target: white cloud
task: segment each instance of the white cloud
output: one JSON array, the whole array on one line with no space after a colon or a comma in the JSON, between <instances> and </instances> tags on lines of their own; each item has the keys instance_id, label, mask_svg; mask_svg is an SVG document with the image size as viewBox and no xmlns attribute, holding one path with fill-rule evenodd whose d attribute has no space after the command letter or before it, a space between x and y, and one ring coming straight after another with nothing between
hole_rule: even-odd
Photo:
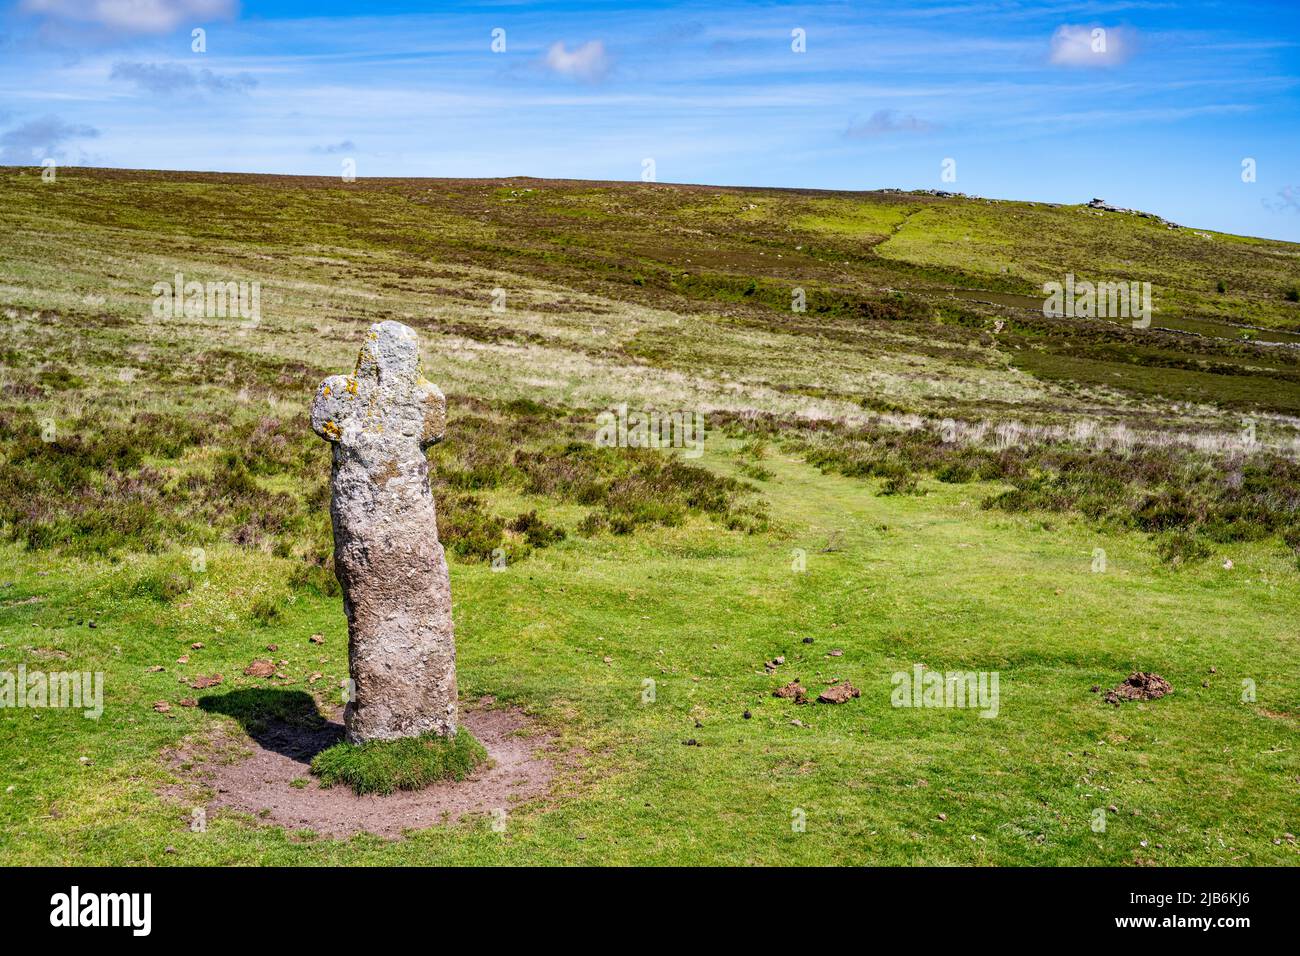
<instances>
[{"instance_id":1,"label":"white cloud","mask_svg":"<svg viewBox=\"0 0 1300 956\"><path fill-rule=\"evenodd\" d=\"M132 33L164 33L182 25L195 25L209 20L233 17L239 10L238 0L23 0L21 7L24 11L54 19L80 22Z\"/></svg>"},{"instance_id":2,"label":"white cloud","mask_svg":"<svg viewBox=\"0 0 1300 956\"><path fill-rule=\"evenodd\" d=\"M1065 24L1058 27L1052 36L1050 60L1053 64L1075 67L1107 67L1120 64L1128 60L1136 50L1136 32L1126 27L1109 27Z\"/></svg>"},{"instance_id":3,"label":"white cloud","mask_svg":"<svg viewBox=\"0 0 1300 956\"><path fill-rule=\"evenodd\" d=\"M610 62L602 40L592 40L570 51L563 42L555 42L547 52L545 60L547 67L559 74L585 80L599 80L609 71Z\"/></svg>"}]
</instances>

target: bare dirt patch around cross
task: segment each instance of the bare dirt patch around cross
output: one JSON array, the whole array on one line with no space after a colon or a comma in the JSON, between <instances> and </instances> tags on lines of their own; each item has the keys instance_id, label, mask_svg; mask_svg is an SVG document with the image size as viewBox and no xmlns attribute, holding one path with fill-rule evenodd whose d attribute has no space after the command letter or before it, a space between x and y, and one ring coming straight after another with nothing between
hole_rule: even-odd
<instances>
[{"instance_id":1,"label":"bare dirt patch around cross","mask_svg":"<svg viewBox=\"0 0 1300 956\"><path fill-rule=\"evenodd\" d=\"M165 758L190 787L212 792L206 809L251 814L263 822L296 830L306 829L322 836L344 838L363 832L396 839L406 832L454 822L466 814L492 814L547 795L555 775L554 757L548 753L553 740L521 711L513 708L490 709L481 707L463 711L461 724L485 746L490 762L464 781L442 781L418 791L399 791L387 796L359 796L347 787L322 788L310 772L310 762L317 753L342 739L343 727L337 717L314 727L274 720L244 736L233 730L165 754Z\"/></svg>"}]
</instances>

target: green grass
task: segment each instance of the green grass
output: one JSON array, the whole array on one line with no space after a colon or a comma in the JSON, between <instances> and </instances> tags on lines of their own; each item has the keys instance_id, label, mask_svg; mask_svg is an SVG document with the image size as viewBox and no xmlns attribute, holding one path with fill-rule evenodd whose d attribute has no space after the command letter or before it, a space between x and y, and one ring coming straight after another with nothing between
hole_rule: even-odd
<instances>
[{"instance_id":1,"label":"green grass","mask_svg":"<svg viewBox=\"0 0 1300 956\"><path fill-rule=\"evenodd\" d=\"M238 669L276 640L299 689L310 668L326 672L312 692L328 704L345 672L344 623L336 600L300 596L273 630L233 611L265 572L265 562L220 551L184 610L124 595L111 568L78 578L38 575L59 565L3 552L14 599L44 598L3 611L5 666L53 647L71 655L60 667L106 667L106 711L99 722L61 711L0 711L7 773L0 789L0 856L15 863L691 863L1072 864L1076 865L1294 863L1294 847L1272 842L1294 829L1295 738L1300 687L1293 661L1300 606L1293 571L1268 548L1236 544L1196 567L1171 570L1136 536L1099 533L1080 521L997 515L978 506L990 489L929 482L924 497L878 496L872 483L824 474L783 454L764 458L780 538L721 531L705 519L624 538L566 541L501 574L480 565L453 564L460 683L468 701L485 694L524 708L555 733L565 770L551 799L512 810L505 838L474 820L401 840L298 841L218 815L203 835L187 832L188 804L155 794L173 779L157 752L226 718L218 710L173 708L174 721L151 710L153 700L179 698L175 671L227 674L215 697L255 684ZM890 675L914 665L1000 673L1002 701L996 720L969 711L893 709ZM1134 670L1154 670L1173 682L1175 694L1155 702L1108 707L1088 688L1113 686ZM793 705L770 697L773 688L797 676L813 691L838 676L862 689L862 697L839 707ZM196 667L174 667L174 656L201 636ZM1105 833L1091 831L1092 812L1113 805ZM1105 574L1090 570L1097 547L1109 556ZM779 655L788 662L771 677L761 663ZM805 833L790 829L796 808L808 814ZM791 571L795 548L806 551L806 571ZM1255 702L1241 700L1247 678L1258 688ZM320 650L305 641L316 630L327 636ZM646 678L656 682L653 703L643 700ZM168 673L145 673L156 660L168 663ZM75 622L93 612L95 630Z\"/></svg>"},{"instance_id":2,"label":"green grass","mask_svg":"<svg viewBox=\"0 0 1300 956\"><path fill-rule=\"evenodd\" d=\"M858 864L1293 865L1300 715L1298 522L1293 460L1299 361L1292 350L1101 323L1051 322L1014 304L1063 272L1152 280L1160 316L1297 329L1295 245L1217 235L1208 240L1133 217L974 199L539 181L368 181L66 170L51 187L13 169L0 178L0 670L103 672L104 713L0 707L0 863L28 865ZM197 740L235 738L282 719L313 727L336 709L347 672L347 626L331 567L327 450L305 421L312 392L324 375L351 367L366 325L389 317L418 328L427 374L449 395L448 439L430 452L430 475L451 567L460 692L523 710L546 736L557 779L547 798L509 806L504 833L477 816L391 840L323 838L223 812L192 833L189 814L212 795L188 790L164 755ZM243 331L217 319L160 323L150 318L150 286L176 272L262 282L263 323ZM595 414L618 404L704 413L710 426L702 457L594 446ZM891 707L892 676L915 667L999 674L1000 712ZM1065 429L1084 421L1144 437L1127 451L1027 438L1003 448L940 440L947 419ZM1175 692L1157 701L1106 706L1100 693L1138 669L1163 674ZM813 693L847 679L862 695L840 706L784 702L771 691L796 677ZM1187 436L1237 433L1249 417L1262 445L1248 456L1182 445ZM269 682L242 674L259 657L286 675ZM223 682L198 692L180 681L218 674ZM788 308L794 286L808 292L808 312ZM971 290L1006 293L1003 304L972 301ZM509 292L505 313L490 308L496 287Z\"/></svg>"},{"instance_id":3,"label":"green grass","mask_svg":"<svg viewBox=\"0 0 1300 956\"><path fill-rule=\"evenodd\" d=\"M416 737L387 741L371 741L360 745L341 742L317 754L312 760L311 769L324 788L343 784L359 794L389 794L397 790L419 790L435 782L446 780L462 781L488 759L485 749L467 730L462 728L449 737L430 733Z\"/></svg>"}]
</instances>

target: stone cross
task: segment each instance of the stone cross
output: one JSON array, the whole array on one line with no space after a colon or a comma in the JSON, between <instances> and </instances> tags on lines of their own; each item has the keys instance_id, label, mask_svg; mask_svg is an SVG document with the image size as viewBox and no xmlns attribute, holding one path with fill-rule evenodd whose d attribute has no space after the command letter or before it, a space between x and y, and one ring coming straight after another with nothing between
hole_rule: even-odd
<instances>
[{"instance_id":1,"label":"stone cross","mask_svg":"<svg viewBox=\"0 0 1300 956\"><path fill-rule=\"evenodd\" d=\"M457 729L457 690L449 576L443 549L439 542L424 450L445 435L445 399L440 390L421 375L417 334L402 323L385 321L370 327L352 376L332 375L318 389L310 412L313 430L332 445L331 508L336 573L342 589L349 632L349 667L354 689L345 709L346 738L351 744L413 736L428 732L451 736Z\"/></svg>"}]
</instances>

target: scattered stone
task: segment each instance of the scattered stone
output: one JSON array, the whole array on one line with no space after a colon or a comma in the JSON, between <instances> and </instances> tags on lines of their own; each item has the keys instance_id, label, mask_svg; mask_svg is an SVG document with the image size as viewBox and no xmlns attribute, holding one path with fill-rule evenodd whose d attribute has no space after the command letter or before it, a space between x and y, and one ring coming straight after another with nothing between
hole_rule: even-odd
<instances>
[{"instance_id":1,"label":"scattered stone","mask_svg":"<svg viewBox=\"0 0 1300 956\"><path fill-rule=\"evenodd\" d=\"M795 704L802 704L807 702L807 692L805 688L796 681L792 681L773 691L773 696L778 698L794 700Z\"/></svg>"},{"instance_id":2,"label":"scattered stone","mask_svg":"<svg viewBox=\"0 0 1300 956\"><path fill-rule=\"evenodd\" d=\"M182 665L189 664L189 655L184 655L177 659L176 663Z\"/></svg>"},{"instance_id":3,"label":"scattered stone","mask_svg":"<svg viewBox=\"0 0 1300 956\"><path fill-rule=\"evenodd\" d=\"M790 722L791 725L795 727L801 728L805 726L801 720L797 719L792 719Z\"/></svg>"},{"instance_id":4,"label":"scattered stone","mask_svg":"<svg viewBox=\"0 0 1300 956\"><path fill-rule=\"evenodd\" d=\"M317 633L310 636L309 641L310 643L320 645L326 643L322 634Z\"/></svg>"},{"instance_id":5,"label":"scattered stone","mask_svg":"<svg viewBox=\"0 0 1300 956\"><path fill-rule=\"evenodd\" d=\"M807 644L812 644L815 642L813 637L806 637L802 639L802 643Z\"/></svg>"},{"instance_id":6,"label":"scattered stone","mask_svg":"<svg viewBox=\"0 0 1300 956\"><path fill-rule=\"evenodd\" d=\"M843 684L837 684L827 688L818 697L818 702L836 704L844 703L853 698L860 697L860 691L846 680Z\"/></svg>"},{"instance_id":7,"label":"scattered stone","mask_svg":"<svg viewBox=\"0 0 1300 956\"><path fill-rule=\"evenodd\" d=\"M161 700L154 703L153 710L158 713L168 713L171 709L170 704L166 701Z\"/></svg>"},{"instance_id":8,"label":"scattered stone","mask_svg":"<svg viewBox=\"0 0 1300 956\"><path fill-rule=\"evenodd\" d=\"M701 746L695 738L691 738L681 742L686 746L692 746L696 747Z\"/></svg>"},{"instance_id":9,"label":"scattered stone","mask_svg":"<svg viewBox=\"0 0 1300 956\"><path fill-rule=\"evenodd\" d=\"M152 665L146 668L146 673L151 673L164 672L166 668L162 665Z\"/></svg>"},{"instance_id":10,"label":"scattered stone","mask_svg":"<svg viewBox=\"0 0 1300 956\"><path fill-rule=\"evenodd\" d=\"M308 682L313 684L322 678L323 674L319 672L314 672L308 677Z\"/></svg>"},{"instance_id":11,"label":"scattered stone","mask_svg":"<svg viewBox=\"0 0 1300 956\"><path fill-rule=\"evenodd\" d=\"M196 699L191 697L187 697L182 699L178 702L179 706L189 708L197 707L198 703Z\"/></svg>"},{"instance_id":12,"label":"scattered stone","mask_svg":"<svg viewBox=\"0 0 1300 956\"><path fill-rule=\"evenodd\" d=\"M1092 693L1096 693L1100 692L1100 685L1095 684L1091 686L1090 691Z\"/></svg>"},{"instance_id":13,"label":"scattered stone","mask_svg":"<svg viewBox=\"0 0 1300 956\"><path fill-rule=\"evenodd\" d=\"M748 720L752 718L752 714L747 708L742 715L743 719Z\"/></svg>"},{"instance_id":14,"label":"scattered stone","mask_svg":"<svg viewBox=\"0 0 1300 956\"><path fill-rule=\"evenodd\" d=\"M177 851L174 846L167 846L164 852L167 854L175 854Z\"/></svg>"},{"instance_id":15,"label":"scattered stone","mask_svg":"<svg viewBox=\"0 0 1300 956\"><path fill-rule=\"evenodd\" d=\"M947 822L947 817L946 813L940 813L937 815L937 819L942 822Z\"/></svg>"},{"instance_id":16,"label":"scattered stone","mask_svg":"<svg viewBox=\"0 0 1300 956\"><path fill-rule=\"evenodd\" d=\"M1123 682L1108 692L1104 698L1106 702L1117 706L1124 700L1150 700L1157 699L1171 693L1173 689L1169 682L1157 674L1145 672L1135 672Z\"/></svg>"},{"instance_id":17,"label":"scattered stone","mask_svg":"<svg viewBox=\"0 0 1300 956\"><path fill-rule=\"evenodd\" d=\"M602 660L607 665L611 664L614 659L610 656L604 656Z\"/></svg>"},{"instance_id":18,"label":"scattered stone","mask_svg":"<svg viewBox=\"0 0 1300 956\"><path fill-rule=\"evenodd\" d=\"M222 675L218 673L210 676L197 676L189 682L189 686L194 689L206 689L221 684L223 680Z\"/></svg>"},{"instance_id":19,"label":"scattered stone","mask_svg":"<svg viewBox=\"0 0 1300 956\"><path fill-rule=\"evenodd\" d=\"M833 649L828 653L827 657L833 657L837 658L843 656L844 652L842 649Z\"/></svg>"},{"instance_id":20,"label":"scattered stone","mask_svg":"<svg viewBox=\"0 0 1300 956\"><path fill-rule=\"evenodd\" d=\"M275 666L271 661L263 659L255 659L244 671L244 675L262 678L267 678L272 677L275 673Z\"/></svg>"},{"instance_id":21,"label":"scattered stone","mask_svg":"<svg viewBox=\"0 0 1300 956\"><path fill-rule=\"evenodd\" d=\"M90 629L97 629L97 624L93 619L87 622Z\"/></svg>"},{"instance_id":22,"label":"scattered stone","mask_svg":"<svg viewBox=\"0 0 1300 956\"><path fill-rule=\"evenodd\" d=\"M197 650L202 649L206 646L201 642L195 642L191 644L191 650Z\"/></svg>"},{"instance_id":23,"label":"scattered stone","mask_svg":"<svg viewBox=\"0 0 1300 956\"><path fill-rule=\"evenodd\" d=\"M269 652L274 652L278 650L278 644L268 644L265 649Z\"/></svg>"}]
</instances>

